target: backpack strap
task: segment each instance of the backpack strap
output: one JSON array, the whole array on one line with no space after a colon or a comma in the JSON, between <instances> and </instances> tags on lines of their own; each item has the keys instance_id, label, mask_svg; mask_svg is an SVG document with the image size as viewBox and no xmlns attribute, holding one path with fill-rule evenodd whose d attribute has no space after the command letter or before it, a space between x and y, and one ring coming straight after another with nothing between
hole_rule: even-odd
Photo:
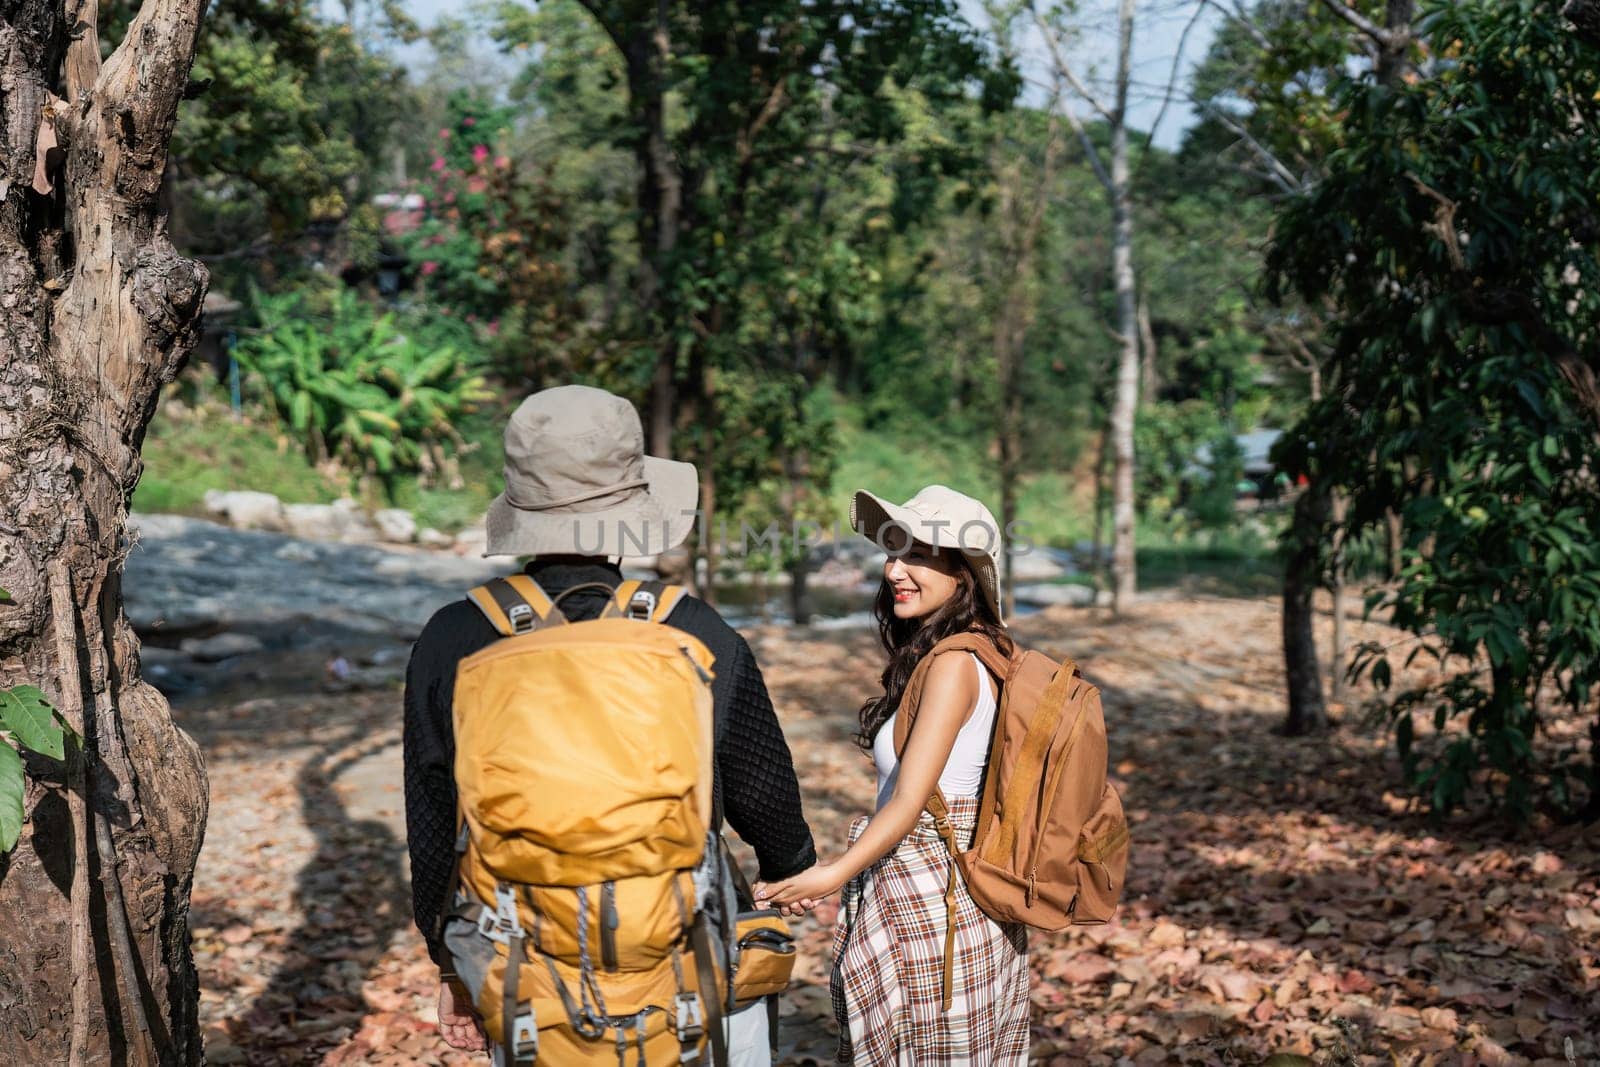
<instances>
[{"instance_id":1,"label":"backpack strap","mask_svg":"<svg viewBox=\"0 0 1600 1067\"><path fill-rule=\"evenodd\" d=\"M526 574L519 574L504 578L496 578L469 591L468 598L502 636L513 636L530 632L542 625L565 623L566 619L534 580Z\"/></svg>"},{"instance_id":2,"label":"backpack strap","mask_svg":"<svg viewBox=\"0 0 1600 1067\"><path fill-rule=\"evenodd\" d=\"M611 601L604 610L601 618L627 618L660 623L665 621L686 592L682 587L670 585L657 581L643 581L630 579L619 584Z\"/></svg>"}]
</instances>

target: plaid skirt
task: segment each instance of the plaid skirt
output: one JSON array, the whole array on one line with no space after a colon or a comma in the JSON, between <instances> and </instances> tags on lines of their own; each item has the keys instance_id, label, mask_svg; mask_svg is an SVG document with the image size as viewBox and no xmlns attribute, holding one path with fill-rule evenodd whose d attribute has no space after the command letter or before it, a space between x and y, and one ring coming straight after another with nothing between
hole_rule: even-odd
<instances>
[{"instance_id":1,"label":"plaid skirt","mask_svg":"<svg viewBox=\"0 0 1600 1067\"><path fill-rule=\"evenodd\" d=\"M926 811L908 836L891 852L845 886L835 934L830 985L834 1012L841 1028L838 1055L840 1063L926 1067L946 1065L1026 1065L1030 1046L1029 975L1025 926L997 923L978 908L957 875L953 993L949 1012L941 1011L947 910L944 897L952 862ZM976 798L951 798L951 820L961 842L970 841L978 804ZM864 816L853 823L848 840L853 844L868 821Z\"/></svg>"}]
</instances>

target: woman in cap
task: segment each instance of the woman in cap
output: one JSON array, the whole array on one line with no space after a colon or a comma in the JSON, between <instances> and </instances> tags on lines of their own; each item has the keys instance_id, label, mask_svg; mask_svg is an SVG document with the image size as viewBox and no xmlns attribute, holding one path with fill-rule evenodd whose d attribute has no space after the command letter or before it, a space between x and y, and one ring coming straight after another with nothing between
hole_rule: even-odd
<instances>
[{"instance_id":1,"label":"woman in cap","mask_svg":"<svg viewBox=\"0 0 1600 1067\"><path fill-rule=\"evenodd\" d=\"M839 1060L864 1064L1026 1064L1029 1045L1029 978L1024 927L995 923L972 902L925 804L936 788L944 795L960 848L970 844L997 709L997 684L971 652L929 653L945 637L974 631L991 641L1008 657L1014 649L1000 615L997 572L998 526L981 502L942 486L928 486L902 507L858 491L851 506L852 526L888 552L874 608L888 661L882 676L883 692L861 706L859 743L873 755L879 784L876 814L855 820L844 855L783 882L756 887L757 902L807 907L843 887L831 981L834 1009L841 1028ZM897 754L895 723L902 710L914 716L912 729Z\"/></svg>"}]
</instances>

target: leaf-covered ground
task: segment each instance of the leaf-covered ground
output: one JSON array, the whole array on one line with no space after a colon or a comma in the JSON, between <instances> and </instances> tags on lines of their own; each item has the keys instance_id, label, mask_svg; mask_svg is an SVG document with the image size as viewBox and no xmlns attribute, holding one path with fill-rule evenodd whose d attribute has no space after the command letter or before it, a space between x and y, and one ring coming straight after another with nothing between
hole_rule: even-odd
<instances>
[{"instance_id":1,"label":"leaf-covered ground","mask_svg":"<svg viewBox=\"0 0 1600 1067\"><path fill-rule=\"evenodd\" d=\"M1353 705L1336 735L1289 741L1269 732L1283 714L1277 614L1271 601L1189 599L1146 603L1129 619L1067 610L1031 617L1017 628L1025 641L1078 659L1104 691L1114 773L1134 825L1134 852L1123 910L1111 926L1034 939L1034 1060L1054 1064L1258 1063L1277 1052L1324 1064L1579 1064L1600 1061L1600 834L1545 824L1511 835L1481 814L1437 824L1410 810L1383 734L1365 730ZM304 669L305 684L285 691L289 664L270 695L197 702L178 711L208 752L214 802L194 895L193 925L210 1062L221 1064L471 1063L439 1042L432 1005L435 973L409 920L399 758L398 690L392 685L332 693ZM872 802L871 766L848 742L856 706L873 684L879 656L864 631L806 634L771 628L750 632L795 751L813 829L825 855L840 849L849 820ZM804 957L785 1009L784 1063L831 1063L833 1039L826 986L830 907L802 924ZM1358 635L1389 642L1399 635L1358 625Z\"/></svg>"}]
</instances>

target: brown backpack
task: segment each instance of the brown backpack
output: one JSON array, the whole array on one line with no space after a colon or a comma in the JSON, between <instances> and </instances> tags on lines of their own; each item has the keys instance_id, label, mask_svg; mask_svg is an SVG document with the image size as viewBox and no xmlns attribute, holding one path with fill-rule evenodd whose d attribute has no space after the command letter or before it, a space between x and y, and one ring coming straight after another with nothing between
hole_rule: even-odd
<instances>
[{"instance_id":1,"label":"brown backpack","mask_svg":"<svg viewBox=\"0 0 1600 1067\"><path fill-rule=\"evenodd\" d=\"M936 789L926 805L955 862L945 902L953 912L947 925L944 1000L950 1002L954 941L954 877L958 869L975 903L992 918L1053 933L1071 925L1098 925L1109 921L1118 905L1128 860L1129 834L1119 796L1106 780L1107 742L1099 690L1084 680L1074 662L1057 663L1041 653L1017 647L1007 658L984 636L970 632L946 638L918 665L907 685L895 724L895 751L903 753L933 659L942 652L974 652L1001 684L996 722L973 839L966 851L959 847L943 795Z\"/></svg>"}]
</instances>

